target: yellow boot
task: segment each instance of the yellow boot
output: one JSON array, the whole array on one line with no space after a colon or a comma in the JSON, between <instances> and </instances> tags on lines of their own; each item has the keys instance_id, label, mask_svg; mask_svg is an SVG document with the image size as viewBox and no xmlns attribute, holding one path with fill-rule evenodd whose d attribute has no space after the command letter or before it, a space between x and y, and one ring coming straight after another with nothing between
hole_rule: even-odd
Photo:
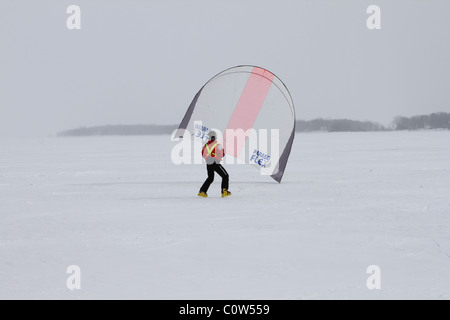
<instances>
[{"instance_id":1,"label":"yellow boot","mask_svg":"<svg viewBox=\"0 0 450 320\"><path fill-rule=\"evenodd\" d=\"M202 191L198 193L198 196L202 197L206 197L205 198L209 196L204 192Z\"/></svg>"},{"instance_id":2,"label":"yellow boot","mask_svg":"<svg viewBox=\"0 0 450 320\"><path fill-rule=\"evenodd\" d=\"M227 191L229 190L223 189L222 193L222 197L232 196L230 195L232 195L231 192Z\"/></svg>"}]
</instances>

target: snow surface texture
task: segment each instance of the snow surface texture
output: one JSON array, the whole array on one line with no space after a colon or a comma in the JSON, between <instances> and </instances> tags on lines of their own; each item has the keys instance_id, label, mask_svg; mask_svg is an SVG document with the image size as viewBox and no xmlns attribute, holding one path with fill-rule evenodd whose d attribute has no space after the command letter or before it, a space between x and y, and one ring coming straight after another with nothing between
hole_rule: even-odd
<instances>
[{"instance_id":1,"label":"snow surface texture","mask_svg":"<svg viewBox=\"0 0 450 320\"><path fill-rule=\"evenodd\" d=\"M220 198L220 179L217 175L206 199L197 197L198 190L206 177L204 165L173 165L169 156L174 145L168 136L63 138L0 140L0 299L258 299L450 299L450 131L435 132L315 133L297 135L283 182L279 184L250 166L226 165L231 179L232 198ZM66 285L68 265L78 265L81 269L81 290L68 290ZM368 265L378 265L381 269L381 290L369 290L366 285Z\"/></svg>"}]
</instances>

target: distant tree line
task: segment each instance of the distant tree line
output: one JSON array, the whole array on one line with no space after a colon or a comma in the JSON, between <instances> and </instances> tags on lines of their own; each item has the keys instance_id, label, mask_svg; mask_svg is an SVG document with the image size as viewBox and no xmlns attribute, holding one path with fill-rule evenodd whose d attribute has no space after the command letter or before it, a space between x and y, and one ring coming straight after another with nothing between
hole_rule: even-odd
<instances>
[{"instance_id":1,"label":"distant tree line","mask_svg":"<svg viewBox=\"0 0 450 320\"><path fill-rule=\"evenodd\" d=\"M429 115L424 115L409 117L396 117L393 122L392 128L388 128L378 123L367 121L360 121L345 119L328 119L300 120L296 120L296 132L312 132L316 131L337 132L355 132L378 131L399 130L441 129L450 129L450 113L439 112L441 113L433 113ZM58 136L94 136L117 135L159 135L170 134L179 126L175 125L107 125L105 126L85 127L64 131L58 134Z\"/></svg>"},{"instance_id":2,"label":"distant tree line","mask_svg":"<svg viewBox=\"0 0 450 320\"><path fill-rule=\"evenodd\" d=\"M170 134L178 127L175 125L105 125L107 126L84 127L79 128L65 131L59 133L58 136L96 136L119 135L157 135Z\"/></svg>"},{"instance_id":3,"label":"distant tree line","mask_svg":"<svg viewBox=\"0 0 450 320\"><path fill-rule=\"evenodd\" d=\"M396 117L394 120L394 130L409 130L432 129L450 129L450 113L438 112L440 113L433 113L429 115L422 115L410 117Z\"/></svg>"},{"instance_id":4,"label":"distant tree line","mask_svg":"<svg viewBox=\"0 0 450 320\"><path fill-rule=\"evenodd\" d=\"M383 125L376 123L368 121L360 121L344 119L316 119L308 121L300 120L296 120L296 131L299 132L324 131L329 132L352 132L375 131L382 131L387 130Z\"/></svg>"},{"instance_id":5,"label":"distant tree line","mask_svg":"<svg viewBox=\"0 0 450 320\"><path fill-rule=\"evenodd\" d=\"M75 136L97 136L120 135L159 135L170 134L179 126L175 125L107 125L105 126L82 127L65 131L59 133L58 136L62 137ZM332 120L317 119L309 121L299 120L296 121L296 132L323 131L334 132L355 131L379 131L386 130L382 125L364 120L364 122L344 119L340 120Z\"/></svg>"}]
</instances>

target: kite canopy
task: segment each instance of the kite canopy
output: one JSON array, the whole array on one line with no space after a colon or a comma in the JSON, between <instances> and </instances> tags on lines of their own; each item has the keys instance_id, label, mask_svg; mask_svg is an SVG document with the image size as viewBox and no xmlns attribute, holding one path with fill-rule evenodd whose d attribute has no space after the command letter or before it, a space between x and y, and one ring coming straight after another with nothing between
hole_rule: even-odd
<instances>
[{"instance_id":1,"label":"kite canopy","mask_svg":"<svg viewBox=\"0 0 450 320\"><path fill-rule=\"evenodd\" d=\"M221 72L205 84L196 95L188 109L174 137L182 138L188 129L190 135L197 139L205 140L210 130L220 131L223 135L223 141L226 154L239 159L245 159L245 163L265 168L276 181L281 182L295 136L295 112L292 98L288 90L281 80L272 73L262 68L253 66L238 66ZM228 133L239 132L244 132L244 137L235 144L234 137L230 140ZM257 133L258 147L250 140L255 136L251 133ZM266 143L260 142L271 140ZM279 151L274 152L275 148Z\"/></svg>"}]
</instances>

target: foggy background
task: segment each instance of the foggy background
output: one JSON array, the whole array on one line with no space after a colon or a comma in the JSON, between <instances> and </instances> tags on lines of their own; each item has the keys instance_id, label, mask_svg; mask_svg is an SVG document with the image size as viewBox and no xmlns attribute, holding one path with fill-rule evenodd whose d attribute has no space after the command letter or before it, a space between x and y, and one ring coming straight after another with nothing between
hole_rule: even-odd
<instances>
[{"instance_id":1,"label":"foggy background","mask_svg":"<svg viewBox=\"0 0 450 320\"><path fill-rule=\"evenodd\" d=\"M115 124L178 124L194 96L203 84L216 74L229 67L245 64L257 65L269 69L284 81L293 96L298 119L329 118L342 118L377 121L388 125L396 115L410 116L440 111L450 111L450 2L446 0L379 0L375 1L349 0L342 1L234 0L147 1L129 0L64 1L58 0L23 1L1 0L0 8L0 136L50 136L62 130L85 126ZM73 3L81 7L81 30L68 30L66 8ZM381 7L381 30L368 30L366 8L373 3Z\"/></svg>"}]
</instances>

